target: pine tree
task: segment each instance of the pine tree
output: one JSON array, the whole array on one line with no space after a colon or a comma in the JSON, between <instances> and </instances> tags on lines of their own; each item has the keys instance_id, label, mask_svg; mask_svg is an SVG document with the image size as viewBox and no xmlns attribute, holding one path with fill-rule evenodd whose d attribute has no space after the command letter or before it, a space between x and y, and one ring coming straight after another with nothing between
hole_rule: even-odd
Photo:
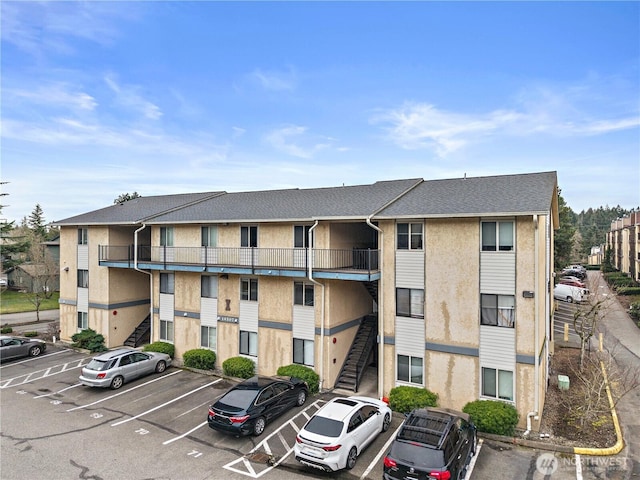
<instances>
[{"instance_id":1,"label":"pine tree","mask_svg":"<svg viewBox=\"0 0 640 480\"><path fill-rule=\"evenodd\" d=\"M46 237L47 231L45 226L44 213L39 203L35 207L30 215L27 220L27 224L37 238L43 239Z\"/></svg>"}]
</instances>

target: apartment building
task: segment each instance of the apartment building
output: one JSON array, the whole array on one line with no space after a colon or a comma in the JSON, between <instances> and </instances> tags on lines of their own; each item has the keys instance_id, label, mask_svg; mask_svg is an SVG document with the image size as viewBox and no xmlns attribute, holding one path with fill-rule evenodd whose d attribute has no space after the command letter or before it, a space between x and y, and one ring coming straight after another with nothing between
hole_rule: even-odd
<instances>
[{"instance_id":1,"label":"apartment building","mask_svg":"<svg viewBox=\"0 0 640 480\"><path fill-rule=\"evenodd\" d=\"M636 281L640 282L640 212L631 212L630 214L612 221L610 230L607 234L607 247L611 252L611 261L614 267L619 271L627 274Z\"/></svg>"},{"instance_id":2,"label":"apartment building","mask_svg":"<svg viewBox=\"0 0 640 480\"><path fill-rule=\"evenodd\" d=\"M436 180L410 179L382 181L367 185L228 193L220 191L191 194L142 197L56 222L61 232L61 275L60 314L63 341L82 329L91 328L104 335L108 347L162 340L175 344L177 362L189 348L210 348L216 352L219 363L238 354L254 360L258 374L273 375L279 366L297 363L311 367L319 374L322 390L340 387L357 391L362 373L368 369L377 373L379 397L398 385L425 387L439 394L441 405L458 409L475 399L499 399L514 404L520 413L520 424L535 429L544 403L551 346L553 238L558 222L556 172Z\"/></svg>"}]
</instances>

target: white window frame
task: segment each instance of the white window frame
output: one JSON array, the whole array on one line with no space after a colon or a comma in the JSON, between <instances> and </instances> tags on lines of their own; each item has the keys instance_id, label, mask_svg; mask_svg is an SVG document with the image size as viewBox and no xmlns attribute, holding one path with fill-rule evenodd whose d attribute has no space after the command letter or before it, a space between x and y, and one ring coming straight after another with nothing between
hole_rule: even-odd
<instances>
[{"instance_id":1,"label":"white window frame","mask_svg":"<svg viewBox=\"0 0 640 480\"><path fill-rule=\"evenodd\" d=\"M159 323L160 325L159 332L159 336L160 340L172 343L174 342L174 320L166 320L160 319Z\"/></svg>"},{"instance_id":2,"label":"white window frame","mask_svg":"<svg viewBox=\"0 0 640 480\"><path fill-rule=\"evenodd\" d=\"M173 247L174 245L174 227L160 227L160 246Z\"/></svg>"},{"instance_id":3,"label":"white window frame","mask_svg":"<svg viewBox=\"0 0 640 480\"><path fill-rule=\"evenodd\" d=\"M201 297L208 298L218 298L217 286L218 288L218 277L215 275L201 275Z\"/></svg>"},{"instance_id":4,"label":"white window frame","mask_svg":"<svg viewBox=\"0 0 640 480\"><path fill-rule=\"evenodd\" d=\"M424 385L424 357L419 356L415 356L404 354L396 354L396 378L397 382L408 384L420 385ZM406 357L408 360L408 379L401 379L399 370L400 366L400 357ZM414 375L412 374L413 360L418 360L419 359L421 363L420 372L420 382L414 380Z\"/></svg>"},{"instance_id":5,"label":"white window frame","mask_svg":"<svg viewBox=\"0 0 640 480\"><path fill-rule=\"evenodd\" d=\"M217 247L218 230L216 225L210 226L201 226L201 243L203 247Z\"/></svg>"},{"instance_id":6,"label":"white window frame","mask_svg":"<svg viewBox=\"0 0 640 480\"><path fill-rule=\"evenodd\" d=\"M294 282L294 305L313 307L314 305L314 285L309 283L301 282Z\"/></svg>"},{"instance_id":7,"label":"white window frame","mask_svg":"<svg viewBox=\"0 0 640 480\"><path fill-rule=\"evenodd\" d=\"M250 225L246 226L241 226L240 235L240 247L258 247L258 227L254 225Z\"/></svg>"},{"instance_id":8,"label":"white window frame","mask_svg":"<svg viewBox=\"0 0 640 480\"><path fill-rule=\"evenodd\" d=\"M241 278L240 297L241 301L258 301L258 279L254 278Z\"/></svg>"},{"instance_id":9,"label":"white window frame","mask_svg":"<svg viewBox=\"0 0 640 480\"><path fill-rule=\"evenodd\" d=\"M258 339L258 333L253 331L240 330L239 335L239 354L242 355L254 357L257 357ZM247 345L246 346L247 348L243 350L243 335L246 336Z\"/></svg>"},{"instance_id":10,"label":"white window frame","mask_svg":"<svg viewBox=\"0 0 640 480\"><path fill-rule=\"evenodd\" d=\"M78 228L78 245L87 245L88 243L88 228L86 227L80 227L82 228Z\"/></svg>"},{"instance_id":11,"label":"white window frame","mask_svg":"<svg viewBox=\"0 0 640 480\"><path fill-rule=\"evenodd\" d=\"M481 397L511 402L515 402L514 389L514 379L515 375L512 370L504 370L496 368L483 366L481 369ZM485 375L493 375L493 385L495 389L495 394L488 393L485 389ZM509 396L505 395L508 390ZM508 374L506 375L499 375L501 374Z\"/></svg>"},{"instance_id":12,"label":"white window frame","mask_svg":"<svg viewBox=\"0 0 640 480\"><path fill-rule=\"evenodd\" d=\"M424 289L416 289L397 287L396 290L396 316L415 318L424 318ZM401 291L404 295L404 291L408 292L409 298L409 304L410 312L401 312L399 308L400 303L398 300Z\"/></svg>"},{"instance_id":13,"label":"white window frame","mask_svg":"<svg viewBox=\"0 0 640 480\"><path fill-rule=\"evenodd\" d=\"M80 288L88 288L89 286L89 271L86 269L78 269L77 272L77 287Z\"/></svg>"},{"instance_id":14,"label":"white window frame","mask_svg":"<svg viewBox=\"0 0 640 480\"><path fill-rule=\"evenodd\" d=\"M424 224L421 222L402 222L396 224L396 250L413 250L422 251L424 248ZM400 233L400 226L406 226L408 231ZM414 245L414 241L418 243ZM400 241L402 237L403 241Z\"/></svg>"},{"instance_id":15,"label":"white window frame","mask_svg":"<svg viewBox=\"0 0 640 480\"><path fill-rule=\"evenodd\" d=\"M486 252L515 252L515 220L483 220L481 223L481 251ZM508 225L511 228L507 229ZM492 242L486 244L486 242Z\"/></svg>"},{"instance_id":16,"label":"white window frame","mask_svg":"<svg viewBox=\"0 0 640 480\"><path fill-rule=\"evenodd\" d=\"M217 327L209 325L201 325L201 347L212 350L216 351L217 341ZM213 330L213 342L211 336Z\"/></svg>"},{"instance_id":17,"label":"white window frame","mask_svg":"<svg viewBox=\"0 0 640 480\"><path fill-rule=\"evenodd\" d=\"M88 329L88 312L77 311L77 326L78 330L84 330Z\"/></svg>"},{"instance_id":18,"label":"white window frame","mask_svg":"<svg viewBox=\"0 0 640 480\"><path fill-rule=\"evenodd\" d=\"M516 319L515 296L511 295L488 294L484 293L481 296L481 325L490 326L494 326L506 328L514 328Z\"/></svg>"},{"instance_id":19,"label":"white window frame","mask_svg":"<svg viewBox=\"0 0 640 480\"><path fill-rule=\"evenodd\" d=\"M175 274L170 272L160 272L160 282L159 289L160 293L165 294L175 294Z\"/></svg>"},{"instance_id":20,"label":"white window frame","mask_svg":"<svg viewBox=\"0 0 640 480\"><path fill-rule=\"evenodd\" d=\"M293 338L293 363L307 366L312 367L314 366L314 351L315 347L314 340L297 338ZM302 362L298 361L299 359L300 353L302 354ZM301 346L303 352L298 352Z\"/></svg>"}]
</instances>

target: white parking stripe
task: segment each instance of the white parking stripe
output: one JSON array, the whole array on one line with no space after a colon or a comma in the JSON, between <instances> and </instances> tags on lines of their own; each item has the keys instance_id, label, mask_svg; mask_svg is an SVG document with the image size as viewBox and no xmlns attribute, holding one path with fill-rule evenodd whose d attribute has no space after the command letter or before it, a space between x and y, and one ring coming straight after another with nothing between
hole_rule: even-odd
<instances>
[{"instance_id":1,"label":"white parking stripe","mask_svg":"<svg viewBox=\"0 0 640 480\"><path fill-rule=\"evenodd\" d=\"M480 451L483 443L483 439L480 439L477 446L475 455L472 457L466 472L465 479L469 479L471 478L471 474L473 470Z\"/></svg>"},{"instance_id":2,"label":"white parking stripe","mask_svg":"<svg viewBox=\"0 0 640 480\"><path fill-rule=\"evenodd\" d=\"M171 376L182 372L182 370L178 370L173 372L136 386L129 389L101 399L89 404L76 407L66 410L69 412L80 409L84 408L89 407L102 402L116 397L127 393L147 385L154 382L162 380Z\"/></svg>"},{"instance_id":3,"label":"white parking stripe","mask_svg":"<svg viewBox=\"0 0 640 480\"><path fill-rule=\"evenodd\" d=\"M360 477L360 480L364 479L376 465L379 461L382 456L386 453L395 437L396 437L400 429L404 423L404 420L398 427L395 432L391 436L364 472Z\"/></svg>"},{"instance_id":4,"label":"white parking stripe","mask_svg":"<svg viewBox=\"0 0 640 480\"><path fill-rule=\"evenodd\" d=\"M575 454L576 474L576 479L579 480L583 480L582 472L581 459L579 454Z\"/></svg>"},{"instance_id":5,"label":"white parking stripe","mask_svg":"<svg viewBox=\"0 0 640 480\"><path fill-rule=\"evenodd\" d=\"M33 397L35 399L45 397L56 394L59 394L67 390L78 387L82 386L81 382L77 384L73 385L65 388L56 392L54 392L46 394Z\"/></svg>"},{"instance_id":6,"label":"white parking stripe","mask_svg":"<svg viewBox=\"0 0 640 480\"><path fill-rule=\"evenodd\" d=\"M115 423L110 426L114 427L122 424L136 419L147 414L157 410L170 404L196 392L219 382L223 379L220 378L216 380L193 390L162 404L135 416Z\"/></svg>"},{"instance_id":7,"label":"white parking stripe","mask_svg":"<svg viewBox=\"0 0 640 480\"><path fill-rule=\"evenodd\" d=\"M163 446L185 437L191 434L191 433L208 424L207 420L196 427L185 433L179 436L169 440L163 442Z\"/></svg>"},{"instance_id":8,"label":"white parking stripe","mask_svg":"<svg viewBox=\"0 0 640 480\"><path fill-rule=\"evenodd\" d=\"M42 373L42 376L32 379L34 380L38 380L60 374L60 373L64 373L70 370L82 367L84 359L79 361L78 365L71 367L67 368L71 362L55 366L45 370L41 370L27 374L16 377L11 378L0 382L0 389L22 385L30 381L32 376L38 373ZM43 372L47 372L56 367L61 367L63 368L59 371L45 376ZM15 380L23 379L18 383L13 383Z\"/></svg>"}]
</instances>

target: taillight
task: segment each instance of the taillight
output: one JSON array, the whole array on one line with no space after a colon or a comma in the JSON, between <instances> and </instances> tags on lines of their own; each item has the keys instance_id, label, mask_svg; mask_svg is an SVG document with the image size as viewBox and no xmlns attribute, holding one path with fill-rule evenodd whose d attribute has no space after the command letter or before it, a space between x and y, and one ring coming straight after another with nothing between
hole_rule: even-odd
<instances>
[{"instance_id":1,"label":"taillight","mask_svg":"<svg viewBox=\"0 0 640 480\"><path fill-rule=\"evenodd\" d=\"M329 452L335 451L342 447L340 446L342 445L337 445L333 446L328 446L322 447L323 450Z\"/></svg>"},{"instance_id":2,"label":"taillight","mask_svg":"<svg viewBox=\"0 0 640 480\"><path fill-rule=\"evenodd\" d=\"M233 423L242 423L246 421L249 417L249 415L243 415L245 416L237 417L230 417L229 420Z\"/></svg>"},{"instance_id":3,"label":"taillight","mask_svg":"<svg viewBox=\"0 0 640 480\"><path fill-rule=\"evenodd\" d=\"M96 378L98 379L102 379L106 377L106 373L99 373Z\"/></svg>"},{"instance_id":4,"label":"taillight","mask_svg":"<svg viewBox=\"0 0 640 480\"><path fill-rule=\"evenodd\" d=\"M215 417L215 413L213 409L211 408L209 408L208 413L210 417Z\"/></svg>"},{"instance_id":5,"label":"taillight","mask_svg":"<svg viewBox=\"0 0 640 480\"><path fill-rule=\"evenodd\" d=\"M447 471L433 471L429 473L429 477L428 478L436 480L448 480L452 477L450 473L447 469Z\"/></svg>"},{"instance_id":6,"label":"taillight","mask_svg":"<svg viewBox=\"0 0 640 480\"><path fill-rule=\"evenodd\" d=\"M303 441L299 438L301 437L296 436L296 442L299 443L303 443Z\"/></svg>"},{"instance_id":7,"label":"taillight","mask_svg":"<svg viewBox=\"0 0 640 480\"><path fill-rule=\"evenodd\" d=\"M387 468L393 468L397 467L397 463L395 460L388 456L385 456L384 461L384 466Z\"/></svg>"}]
</instances>

